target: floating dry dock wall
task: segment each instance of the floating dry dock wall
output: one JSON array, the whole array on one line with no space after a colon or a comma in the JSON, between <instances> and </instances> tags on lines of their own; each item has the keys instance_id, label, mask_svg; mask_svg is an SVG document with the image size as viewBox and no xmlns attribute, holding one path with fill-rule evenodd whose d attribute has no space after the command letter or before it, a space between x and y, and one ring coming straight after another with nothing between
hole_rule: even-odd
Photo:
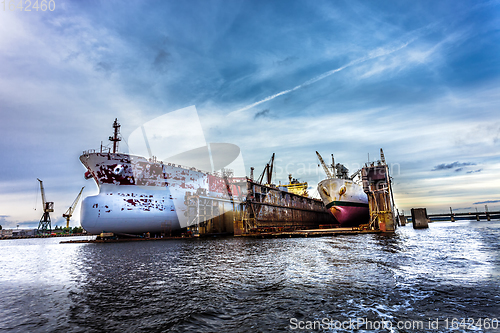
<instances>
[{"instance_id":1,"label":"floating dry dock wall","mask_svg":"<svg viewBox=\"0 0 500 333\"><path fill-rule=\"evenodd\" d=\"M187 210L190 229L199 234L224 233L232 233L236 235L242 235L254 232L311 229L317 228L321 225L327 225L335 222L321 201L291 193L273 186L265 185L246 179L246 180L227 181L228 197L209 197L200 193L186 195Z\"/></svg>"},{"instance_id":2,"label":"floating dry dock wall","mask_svg":"<svg viewBox=\"0 0 500 333\"><path fill-rule=\"evenodd\" d=\"M318 228L321 224L331 224L335 222L321 200L314 199L291 193L272 186L262 185L247 179L247 196L245 201L241 205L241 219L235 222L235 234L239 235L260 229L286 229L290 230Z\"/></svg>"},{"instance_id":3,"label":"floating dry dock wall","mask_svg":"<svg viewBox=\"0 0 500 333\"><path fill-rule=\"evenodd\" d=\"M381 160L366 165L362 168L361 172L364 192L367 194L368 198L370 214L370 226L374 229L379 229L384 232L394 232L397 224L396 216L394 213L394 203L389 172L382 149L381 150Z\"/></svg>"}]
</instances>

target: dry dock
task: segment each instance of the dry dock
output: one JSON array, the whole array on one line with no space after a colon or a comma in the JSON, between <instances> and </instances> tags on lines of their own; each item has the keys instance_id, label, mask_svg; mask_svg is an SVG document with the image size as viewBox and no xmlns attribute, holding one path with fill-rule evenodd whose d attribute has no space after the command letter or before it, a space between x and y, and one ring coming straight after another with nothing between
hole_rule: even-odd
<instances>
[{"instance_id":1,"label":"dry dock","mask_svg":"<svg viewBox=\"0 0 500 333\"><path fill-rule=\"evenodd\" d=\"M350 228L333 228L337 222L321 200L311 198L306 195L289 192L287 188L270 184L272 172L269 172L267 184L263 184L261 180L257 181L251 178L234 178L229 175L224 175L219 185L227 189L227 195L221 196L212 196L205 191L187 192L184 199L187 208L186 215L188 221L187 226L187 234L191 237L209 237L220 234L257 238L268 238L315 237L357 234L372 234L386 232L394 232L397 225L393 202L389 171L381 149L381 160L376 163L367 164L361 171L362 175L363 187L369 198L370 219L369 223ZM111 234L98 240L76 242L107 242L136 240L141 241L151 241L172 239L166 231L149 238L122 237ZM120 238L114 240L107 238ZM269 163L266 168L270 168Z\"/></svg>"}]
</instances>

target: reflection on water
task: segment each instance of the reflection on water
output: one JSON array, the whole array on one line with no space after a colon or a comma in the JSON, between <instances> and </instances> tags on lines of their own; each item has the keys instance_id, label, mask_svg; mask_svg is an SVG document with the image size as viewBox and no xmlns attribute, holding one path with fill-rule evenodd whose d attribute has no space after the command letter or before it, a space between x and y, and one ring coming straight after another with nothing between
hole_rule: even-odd
<instances>
[{"instance_id":1,"label":"reflection on water","mask_svg":"<svg viewBox=\"0 0 500 333\"><path fill-rule=\"evenodd\" d=\"M225 332L266 331L291 331L290 319L312 321L326 318L343 321L360 317L375 321L385 320L393 322L436 319L469 318L500 318L500 222L480 222L432 223L427 230L413 230L411 226L402 227L393 235L364 235L317 238L263 239L223 238L105 244L60 244L57 238L0 241L0 274L0 330L23 331L69 331L79 332L124 331ZM395 328L394 332L413 331Z\"/></svg>"}]
</instances>

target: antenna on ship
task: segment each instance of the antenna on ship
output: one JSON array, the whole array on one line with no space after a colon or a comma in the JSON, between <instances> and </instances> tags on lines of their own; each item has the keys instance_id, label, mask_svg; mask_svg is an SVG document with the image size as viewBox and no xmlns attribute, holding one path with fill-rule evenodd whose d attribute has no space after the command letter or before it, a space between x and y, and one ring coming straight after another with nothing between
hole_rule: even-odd
<instances>
[{"instance_id":1,"label":"antenna on ship","mask_svg":"<svg viewBox=\"0 0 500 333\"><path fill-rule=\"evenodd\" d=\"M114 131L114 135L109 137L109 140L113 142L113 153L116 153L118 149L118 142L121 141L120 130L121 125L118 122L116 117L115 120L113 124Z\"/></svg>"}]
</instances>

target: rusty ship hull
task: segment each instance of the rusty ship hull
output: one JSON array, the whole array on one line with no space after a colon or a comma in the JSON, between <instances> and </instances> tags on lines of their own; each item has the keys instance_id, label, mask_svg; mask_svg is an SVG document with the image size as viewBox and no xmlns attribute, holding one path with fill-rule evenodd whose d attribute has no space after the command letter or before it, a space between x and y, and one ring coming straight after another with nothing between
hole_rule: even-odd
<instances>
[{"instance_id":1,"label":"rusty ship hull","mask_svg":"<svg viewBox=\"0 0 500 333\"><path fill-rule=\"evenodd\" d=\"M364 192L362 187L350 179L329 178L322 181L318 184L318 191L325 206L335 218L342 227L351 227L369 223L369 212L368 197Z\"/></svg>"},{"instance_id":2,"label":"rusty ship hull","mask_svg":"<svg viewBox=\"0 0 500 333\"><path fill-rule=\"evenodd\" d=\"M82 201L81 218L81 225L88 232L94 234L105 232L141 234L146 232L155 233L161 233L173 230L185 228L189 225L187 206L185 201L186 195L197 193L228 201L230 196L232 200L244 197L243 187L236 184L236 180L241 181L240 178L225 178L215 173L211 173L170 163L165 163L130 154L118 153L86 152L80 156L80 160L87 170L86 178L93 178L99 187L99 194L87 197Z\"/></svg>"}]
</instances>

